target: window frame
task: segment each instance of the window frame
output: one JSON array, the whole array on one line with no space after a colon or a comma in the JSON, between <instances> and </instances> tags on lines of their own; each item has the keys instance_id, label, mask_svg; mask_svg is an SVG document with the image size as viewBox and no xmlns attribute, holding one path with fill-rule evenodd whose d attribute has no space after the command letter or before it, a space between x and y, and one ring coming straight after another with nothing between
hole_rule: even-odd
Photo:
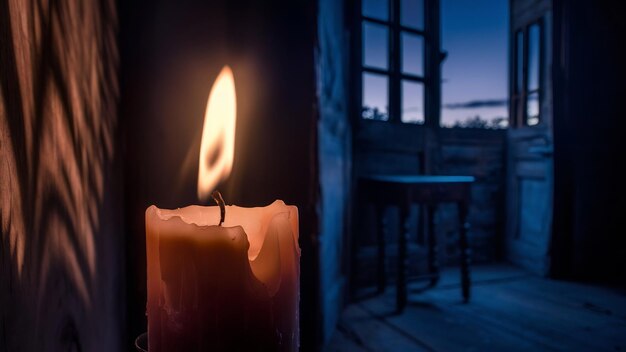
<instances>
[{"instance_id":1,"label":"window frame","mask_svg":"<svg viewBox=\"0 0 626 352\"><path fill-rule=\"evenodd\" d=\"M542 112L542 107L545 91L544 82L545 62L545 26L543 18L539 18L528 22L512 31L511 43L513 43L512 48L511 88L510 105L510 127L528 127L533 128L545 125L545 123ZM529 49L530 41L530 28L537 25L539 34L538 43L538 81L537 88L529 90L529 65L530 53ZM528 102L529 96L537 92L538 115L537 113L538 123L531 125L528 124ZM518 34L523 34L522 43L523 47L522 60L522 74L521 91L518 91L519 82L518 78L519 60L519 55Z\"/></svg>"},{"instance_id":2,"label":"window frame","mask_svg":"<svg viewBox=\"0 0 626 352\"><path fill-rule=\"evenodd\" d=\"M363 15L362 0L353 0L351 18L353 37L351 41L352 45L352 70L354 118L355 126L370 123L388 123L411 126L439 126L439 114L438 109L440 94L437 90L440 84L436 78L440 77L439 68L440 60L433 60L433 53L439 53L439 33L431 28L438 28L433 19L440 15L433 10L438 11L438 7L432 4L439 0L423 0L423 29L417 29L401 24L401 0L388 0L388 20L383 20ZM366 119L362 117L363 95L363 76L366 73L385 76L388 80L388 117L387 121ZM365 23L386 26L388 34L387 70L364 65L363 28ZM404 81L421 84L423 88L423 123L402 122L402 85ZM402 33L421 37L423 42L422 53L422 75L403 72L402 65Z\"/></svg>"}]
</instances>

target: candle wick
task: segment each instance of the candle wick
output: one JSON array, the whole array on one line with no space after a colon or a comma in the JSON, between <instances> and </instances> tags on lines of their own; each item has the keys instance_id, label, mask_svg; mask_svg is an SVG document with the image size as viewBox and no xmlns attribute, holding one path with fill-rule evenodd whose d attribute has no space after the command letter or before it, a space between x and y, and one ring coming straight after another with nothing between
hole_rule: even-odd
<instances>
[{"instance_id":1,"label":"candle wick","mask_svg":"<svg viewBox=\"0 0 626 352\"><path fill-rule=\"evenodd\" d=\"M220 209L220 221L218 225L218 227L222 225L225 219L225 204L222 196L220 192L216 190L212 193L212 197L219 207Z\"/></svg>"}]
</instances>

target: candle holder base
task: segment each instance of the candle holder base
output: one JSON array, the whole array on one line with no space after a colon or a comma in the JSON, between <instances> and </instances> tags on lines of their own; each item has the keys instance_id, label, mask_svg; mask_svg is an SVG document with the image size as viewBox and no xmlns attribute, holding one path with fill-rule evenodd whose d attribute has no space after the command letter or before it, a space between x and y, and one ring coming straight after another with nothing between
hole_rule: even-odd
<instances>
[{"instance_id":1,"label":"candle holder base","mask_svg":"<svg viewBox=\"0 0 626 352\"><path fill-rule=\"evenodd\" d=\"M147 332L145 332L141 334L135 339L135 347L137 351L142 352L147 352L148 350L148 339Z\"/></svg>"}]
</instances>

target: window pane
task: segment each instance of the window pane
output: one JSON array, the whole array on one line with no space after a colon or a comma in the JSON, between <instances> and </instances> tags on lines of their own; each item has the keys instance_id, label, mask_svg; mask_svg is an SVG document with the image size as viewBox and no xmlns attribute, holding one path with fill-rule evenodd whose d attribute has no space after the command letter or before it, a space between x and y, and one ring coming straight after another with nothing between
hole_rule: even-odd
<instances>
[{"instance_id":1,"label":"window pane","mask_svg":"<svg viewBox=\"0 0 626 352\"><path fill-rule=\"evenodd\" d=\"M384 69L388 69L388 30L387 26L375 24L365 21L363 24L363 65L373 67Z\"/></svg>"},{"instance_id":2,"label":"window pane","mask_svg":"<svg viewBox=\"0 0 626 352\"><path fill-rule=\"evenodd\" d=\"M405 33L402 33L402 72L422 76L423 72L424 55L423 52L424 41L422 36Z\"/></svg>"},{"instance_id":3,"label":"window pane","mask_svg":"<svg viewBox=\"0 0 626 352\"><path fill-rule=\"evenodd\" d=\"M537 23L529 27L528 36L528 91L539 89L540 69L539 65L540 63L540 27Z\"/></svg>"},{"instance_id":4,"label":"window pane","mask_svg":"<svg viewBox=\"0 0 626 352\"><path fill-rule=\"evenodd\" d=\"M388 12L389 8L387 0L362 0L362 12L363 16L374 18L387 21L388 19Z\"/></svg>"},{"instance_id":5,"label":"window pane","mask_svg":"<svg viewBox=\"0 0 626 352\"><path fill-rule=\"evenodd\" d=\"M528 126L538 125L539 121L539 113L540 109L539 104L539 93L535 92L528 95L527 102L527 118L526 122Z\"/></svg>"},{"instance_id":6,"label":"window pane","mask_svg":"<svg viewBox=\"0 0 626 352\"><path fill-rule=\"evenodd\" d=\"M363 73L362 114L363 119L387 121L389 119L388 108L388 77L384 75L368 73Z\"/></svg>"},{"instance_id":7,"label":"window pane","mask_svg":"<svg viewBox=\"0 0 626 352\"><path fill-rule=\"evenodd\" d=\"M515 73L515 91L520 93L523 89L523 69L524 47L524 36L522 31L518 31L516 35L516 58L515 62L516 66Z\"/></svg>"},{"instance_id":8,"label":"window pane","mask_svg":"<svg viewBox=\"0 0 626 352\"><path fill-rule=\"evenodd\" d=\"M409 81L402 81L402 110L401 121L407 123L413 123L424 124L424 89L422 83Z\"/></svg>"},{"instance_id":9,"label":"window pane","mask_svg":"<svg viewBox=\"0 0 626 352\"><path fill-rule=\"evenodd\" d=\"M404 26L409 27L420 30L424 29L424 4L423 0L401 0L401 24Z\"/></svg>"}]
</instances>

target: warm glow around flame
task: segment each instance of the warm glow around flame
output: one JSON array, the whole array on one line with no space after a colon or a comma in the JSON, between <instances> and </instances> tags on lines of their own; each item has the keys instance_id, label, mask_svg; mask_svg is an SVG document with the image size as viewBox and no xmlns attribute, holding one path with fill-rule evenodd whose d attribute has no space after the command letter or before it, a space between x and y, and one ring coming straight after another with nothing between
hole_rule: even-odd
<instances>
[{"instance_id":1,"label":"warm glow around flame","mask_svg":"<svg viewBox=\"0 0 626 352\"><path fill-rule=\"evenodd\" d=\"M199 159L198 186L198 196L200 200L206 200L219 182L227 178L232 170L234 155L236 120L236 97L233 74L229 67L225 66L218 76L210 92L205 114Z\"/></svg>"}]
</instances>

